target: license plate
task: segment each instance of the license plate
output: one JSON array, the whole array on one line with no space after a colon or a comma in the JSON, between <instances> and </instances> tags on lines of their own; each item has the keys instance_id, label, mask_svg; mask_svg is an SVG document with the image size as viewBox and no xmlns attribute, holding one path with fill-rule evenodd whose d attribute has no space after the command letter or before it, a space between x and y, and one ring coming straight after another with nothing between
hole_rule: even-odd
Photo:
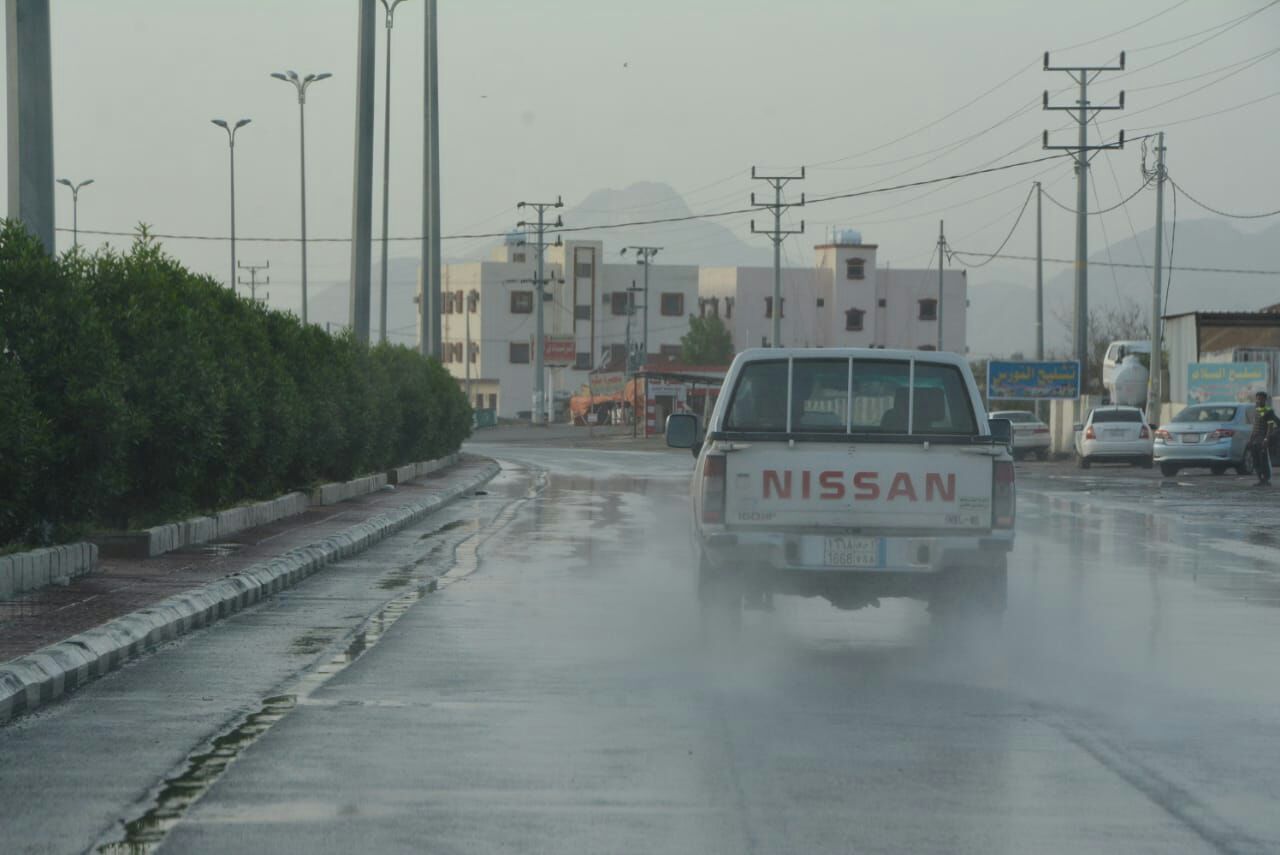
<instances>
[{"instance_id":1,"label":"license plate","mask_svg":"<svg viewBox=\"0 0 1280 855\"><path fill-rule=\"evenodd\" d=\"M825 538L824 565L835 567L881 567L883 563L881 539L872 537L836 536Z\"/></svg>"},{"instance_id":2,"label":"license plate","mask_svg":"<svg viewBox=\"0 0 1280 855\"><path fill-rule=\"evenodd\" d=\"M1126 437L1128 431L1121 429L1114 430L1103 430L1103 436L1109 439L1122 439Z\"/></svg>"},{"instance_id":3,"label":"license plate","mask_svg":"<svg viewBox=\"0 0 1280 855\"><path fill-rule=\"evenodd\" d=\"M1182 441L1184 444L1195 443L1199 443L1201 438L1199 434L1184 434L1182 437Z\"/></svg>"}]
</instances>

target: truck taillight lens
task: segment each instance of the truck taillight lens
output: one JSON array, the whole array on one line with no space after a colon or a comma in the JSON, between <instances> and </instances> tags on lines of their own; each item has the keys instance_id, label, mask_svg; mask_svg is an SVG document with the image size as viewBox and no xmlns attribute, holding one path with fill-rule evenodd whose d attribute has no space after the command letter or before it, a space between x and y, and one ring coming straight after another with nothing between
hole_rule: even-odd
<instances>
[{"instance_id":1,"label":"truck taillight lens","mask_svg":"<svg viewBox=\"0 0 1280 855\"><path fill-rule=\"evenodd\" d=\"M1096 440L1096 433L1092 425L1086 429L1085 434L1085 439L1090 440Z\"/></svg>"},{"instance_id":2,"label":"truck taillight lens","mask_svg":"<svg viewBox=\"0 0 1280 855\"><path fill-rule=\"evenodd\" d=\"M726 457L722 454L709 454L703 458L701 497L702 523L719 524L724 522L726 467Z\"/></svg>"},{"instance_id":3,"label":"truck taillight lens","mask_svg":"<svg viewBox=\"0 0 1280 855\"><path fill-rule=\"evenodd\" d=\"M994 466L993 493L992 511L993 515L993 526L997 528L1012 528L1015 522L1016 510L1015 477L1013 462L1008 461L995 461Z\"/></svg>"}]
</instances>

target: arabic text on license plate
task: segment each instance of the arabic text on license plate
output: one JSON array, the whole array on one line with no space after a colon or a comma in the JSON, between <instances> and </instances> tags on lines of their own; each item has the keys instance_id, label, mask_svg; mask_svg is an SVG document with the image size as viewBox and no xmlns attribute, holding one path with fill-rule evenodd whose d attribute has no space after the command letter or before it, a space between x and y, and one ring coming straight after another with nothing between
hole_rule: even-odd
<instances>
[{"instance_id":1,"label":"arabic text on license plate","mask_svg":"<svg viewBox=\"0 0 1280 855\"><path fill-rule=\"evenodd\" d=\"M1106 438L1113 439L1119 439L1124 437L1127 432L1123 429L1112 429L1110 430L1104 430L1103 434Z\"/></svg>"},{"instance_id":2,"label":"arabic text on license plate","mask_svg":"<svg viewBox=\"0 0 1280 855\"><path fill-rule=\"evenodd\" d=\"M1182 439L1183 443L1198 443L1200 440L1200 434L1183 434Z\"/></svg>"},{"instance_id":3,"label":"arabic text on license plate","mask_svg":"<svg viewBox=\"0 0 1280 855\"><path fill-rule=\"evenodd\" d=\"M882 565L880 539L872 537L832 536L826 538L824 557L826 566L843 567L878 567Z\"/></svg>"}]
</instances>

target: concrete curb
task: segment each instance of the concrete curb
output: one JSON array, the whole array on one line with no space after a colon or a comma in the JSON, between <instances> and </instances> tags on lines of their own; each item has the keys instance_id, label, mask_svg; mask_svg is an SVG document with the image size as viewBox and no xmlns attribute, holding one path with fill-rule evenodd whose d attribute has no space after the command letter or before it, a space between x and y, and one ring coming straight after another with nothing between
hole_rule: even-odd
<instances>
[{"instance_id":1,"label":"concrete curb","mask_svg":"<svg viewBox=\"0 0 1280 855\"><path fill-rule=\"evenodd\" d=\"M0 599L35 588L54 583L63 583L92 571L98 559L98 546L87 542L79 542L18 553L0 557Z\"/></svg>"},{"instance_id":2,"label":"concrete curb","mask_svg":"<svg viewBox=\"0 0 1280 855\"><path fill-rule=\"evenodd\" d=\"M85 632L0 665L0 725L51 702L95 678L113 670L152 647L219 620L299 582L325 566L358 553L422 519L452 501L472 491L498 474L499 466L491 461L480 473L438 495L378 515L350 529L253 566L225 578L162 600L147 608L119 617Z\"/></svg>"}]
</instances>

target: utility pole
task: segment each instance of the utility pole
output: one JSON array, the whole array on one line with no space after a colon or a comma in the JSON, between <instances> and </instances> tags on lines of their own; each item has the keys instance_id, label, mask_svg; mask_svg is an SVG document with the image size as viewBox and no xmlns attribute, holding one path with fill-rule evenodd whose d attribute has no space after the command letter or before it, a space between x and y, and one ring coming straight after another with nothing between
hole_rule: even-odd
<instances>
[{"instance_id":1,"label":"utility pole","mask_svg":"<svg viewBox=\"0 0 1280 855\"><path fill-rule=\"evenodd\" d=\"M43 243L46 252L56 254L53 122L53 90L51 76L50 0L7 0L5 11L7 92L8 159L8 216L20 220L29 231Z\"/></svg>"},{"instance_id":2,"label":"utility pole","mask_svg":"<svg viewBox=\"0 0 1280 855\"><path fill-rule=\"evenodd\" d=\"M242 277L237 277L237 281L242 285L248 285L250 289L251 301L256 302L256 287L258 283L258 272L269 269L270 265L269 259L265 264L257 265L238 263L238 269L248 270L250 279L247 283ZM271 282L268 274L262 284L267 285Z\"/></svg>"},{"instance_id":3,"label":"utility pole","mask_svg":"<svg viewBox=\"0 0 1280 855\"><path fill-rule=\"evenodd\" d=\"M936 311L937 319L937 351L941 353L944 349L943 326L944 277L943 266L946 248L946 242L944 228L944 221L940 220L938 244L938 299Z\"/></svg>"},{"instance_id":4,"label":"utility pole","mask_svg":"<svg viewBox=\"0 0 1280 855\"><path fill-rule=\"evenodd\" d=\"M424 163L423 236L421 248L422 292L419 302L420 352L440 359L442 355L442 310L440 184L439 144L437 0L426 0L424 64Z\"/></svg>"},{"instance_id":5,"label":"utility pole","mask_svg":"<svg viewBox=\"0 0 1280 855\"><path fill-rule=\"evenodd\" d=\"M357 340L367 345L370 331L373 153L374 118L375 58L377 15L377 0L359 0L356 90L356 125L354 157L351 263L350 323Z\"/></svg>"},{"instance_id":6,"label":"utility pole","mask_svg":"<svg viewBox=\"0 0 1280 855\"><path fill-rule=\"evenodd\" d=\"M1162 382L1162 312L1163 212L1164 184L1166 178L1164 132L1160 132L1157 139L1156 192L1157 207L1155 222L1155 240L1150 365L1147 415L1148 421L1159 422L1161 404L1163 395Z\"/></svg>"},{"instance_id":7,"label":"utility pole","mask_svg":"<svg viewBox=\"0 0 1280 855\"><path fill-rule=\"evenodd\" d=\"M467 399L470 405L472 399L471 362L471 323L470 316L478 302L480 295L478 290L472 288L467 294L466 304L464 308L465 313L465 336L466 340L464 360L465 370L465 387Z\"/></svg>"},{"instance_id":8,"label":"utility pole","mask_svg":"<svg viewBox=\"0 0 1280 855\"><path fill-rule=\"evenodd\" d=\"M625 377L633 381L632 390L632 415L633 439L637 437L639 421L641 417L638 399L636 393L637 385L633 382L638 369L642 368L647 359L638 360L633 350L631 342L631 322L635 312L635 304L636 294L641 293L643 289L639 288L633 279L631 286L627 290L628 297L627 302L626 349ZM647 295L646 293L644 310L647 316Z\"/></svg>"},{"instance_id":9,"label":"utility pole","mask_svg":"<svg viewBox=\"0 0 1280 855\"><path fill-rule=\"evenodd\" d=\"M1125 52L1121 52L1117 66L1051 66L1047 50L1044 54L1044 70L1066 72L1079 87L1078 101L1075 106L1051 106L1047 89L1043 94L1042 101L1043 109L1069 112L1078 125L1078 143L1074 146L1050 146L1048 140L1048 130L1043 132L1042 143L1044 150L1070 151L1074 155L1077 183L1074 324L1074 354L1080 365L1081 389L1083 394L1088 388L1089 337L1088 332L1088 233L1088 199L1087 195L1089 163L1093 152L1124 148L1124 133L1122 129L1116 143L1092 145L1088 141L1088 125L1099 112L1124 109L1124 91L1120 92L1118 105L1091 105L1088 99L1088 85L1104 72L1121 71L1125 69Z\"/></svg>"},{"instance_id":10,"label":"utility pole","mask_svg":"<svg viewBox=\"0 0 1280 855\"><path fill-rule=\"evenodd\" d=\"M562 198L558 196L556 202L519 202L516 209L533 208L537 213L536 224L523 220L516 223L519 228L534 228L536 236L536 272L533 281L535 293L536 332L534 362L534 383L532 421L536 426L546 424L546 413L544 365L544 288L547 281L544 276L545 233L548 228L563 228L563 221L558 215L553 226L547 224L545 218L546 210L563 208ZM563 245L558 236L554 245Z\"/></svg>"},{"instance_id":11,"label":"utility pole","mask_svg":"<svg viewBox=\"0 0 1280 855\"><path fill-rule=\"evenodd\" d=\"M653 258L663 248L654 246L627 246L620 251L624 257L629 250L636 255L637 263L644 267L643 288L643 306L641 342L642 365L647 363L647 359L649 352L648 334L649 268Z\"/></svg>"},{"instance_id":12,"label":"utility pole","mask_svg":"<svg viewBox=\"0 0 1280 855\"><path fill-rule=\"evenodd\" d=\"M801 167L799 176L767 176L757 174L757 167L752 167L752 179L766 181L774 189L775 197L773 203L765 202L757 203L754 192L751 195L751 205L756 208L772 211L774 219L774 226L772 230L757 230L753 219L751 223L751 233L756 234L768 234L774 246L774 286L772 302L772 347L781 347L781 327L782 307L781 284L781 243L788 235L805 233L803 219L798 230L782 230L781 219L784 211L793 207L804 207L806 198L802 192L799 203L784 204L782 200L782 189L793 180L805 180L805 168Z\"/></svg>"},{"instance_id":13,"label":"utility pole","mask_svg":"<svg viewBox=\"0 0 1280 855\"><path fill-rule=\"evenodd\" d=\"M1036 313L1036 361L1044 361L1044 320L1043 297L1043 242L1042 219L1042 185L1038 180L1035 184L1037 205L1036 210ZM1043 421L1044 417L1044 401L1037 401L1037 414Z\"/></svg>"}]
</instances>

